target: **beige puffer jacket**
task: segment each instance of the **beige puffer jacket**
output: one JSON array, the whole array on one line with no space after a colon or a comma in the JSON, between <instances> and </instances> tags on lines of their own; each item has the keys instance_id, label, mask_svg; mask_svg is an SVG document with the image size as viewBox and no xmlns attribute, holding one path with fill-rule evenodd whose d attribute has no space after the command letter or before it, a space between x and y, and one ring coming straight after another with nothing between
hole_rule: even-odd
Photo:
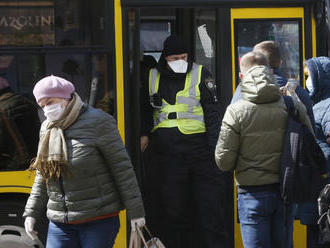
<instances>
[{"instance_id":1,"label":"beige puffer jacket","mask_svg":"<svg viewBox=\"0 0 330 248\"><path fill-rule=\"evenodd\" d=\"M245 74L241 85L242 99L228 106L225 115L223 119L220 133L215 153L215 159L217 164L221 170L228 171L235 170L237 183L244 186L274 184L279 182L279 163L282 149L282 145L287 123L287 114L285 104L278 87L273 82L273 78L266 66L255 66Z\"/></svg>"}]
</instances>

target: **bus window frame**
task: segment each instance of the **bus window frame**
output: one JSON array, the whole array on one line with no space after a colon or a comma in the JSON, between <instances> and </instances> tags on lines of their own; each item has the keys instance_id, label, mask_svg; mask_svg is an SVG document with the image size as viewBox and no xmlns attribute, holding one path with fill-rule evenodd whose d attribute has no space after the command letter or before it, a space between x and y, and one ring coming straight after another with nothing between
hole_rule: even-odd
<instances>
[{"instance_id":1,"label":"bus window frame","mask_svg":"<svg viewBox=\"0 0 330 248\"><path fill-rule=\"evenodd\" d=\"M243 19L235 19L234 22L234 32L235 42L234 40L235 47L235 51L237 51L238 45L238 38L237 25L244 22L244 23L253 22L260 22L265 21L269 22L276 21L296 21L298 24L298 28L299 28L298 32L299 42L299 71L299 80L300 84L302 83L303 73L303 57L301 52L303 51L302 40L303 40L302 33L302 19L298 18L263 18L249 19L245 19L241 18ZM235 89L238 85L239 79L239 69L238 58L238 54L239 53L235 52L235 79L236 85Z\"/></svg>"},{"instance_id":2,"label":"bus window frame","mask_svg":"<svg viewBox=\"0 0 330 248\"><path fill-rule=\"evenodd\" d=\"M299 33L301 40L300 48L302 53L300 54L301 62L300 80L303 80L302 60L305 58L305 27L304 10L304 6L301 7L262 7L240 8L231 8L230 14L231 18L231 27L232 49L232 85L232 91L234 95L234 93L238 82L237 78L238 66L236 50L236 45L237 39L235 31L235 20L250 19L255 21L264 19L269 20L273 19L280 20L284 20L301 19L301 27L300 29L301 33Z\"/></svg>"}]
</instances>

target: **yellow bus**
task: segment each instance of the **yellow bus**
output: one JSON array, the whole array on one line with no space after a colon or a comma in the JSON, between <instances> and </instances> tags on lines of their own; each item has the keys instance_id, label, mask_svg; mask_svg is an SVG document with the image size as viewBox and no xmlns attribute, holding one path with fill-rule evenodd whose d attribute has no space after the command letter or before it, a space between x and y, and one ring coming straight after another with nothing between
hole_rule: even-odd
<instances>
[{"instance_id":1,"label":"yellow bus","mask_svg":"<svg viewBox=\"0 0 330 248\"><path fill-rule=\"evenodd\" d=\"M144 173L143 160L139 146L140 92L142 73L141 62L146 54L159 59L164 39L172 33L180 34L186 38L189 51L195 61L207 67L216 80L218 95L221 102L221 116L229 104L238 82L238 62L240 57L247 52L257 43L264 40L275 40L280 43L283 60L281 70L286 77L295 77L304 86L303 61L313 56L328 55L328 34L326 9L329 1L307 0L240 0L236 1L222 0L32 0L0 0L0 75L8 80L13 91L33 100L32 91L35 82L44 76L52 74L66 78L74 83L78 93L86 103L112 114L117 120L118 128L130 154L143 194L144 182ZM23 242L23 224L22 213L33 182L33 176L24 168L17 170L7 169L0 155L0 242L15 243ZM240 248L242 244L237 216L234 180L229 180L228 189L222 199L227 199L224 205L228 214L226 219L231 237L231 247ZM305 226L295 220L294 247L308 248L308 234ZM121 214L121 228L114 247L123 248L128 246L129 233L124 210ZM39 242L30 247L44 247L47 230L47 218L38 222ZM39 108L38 113L41 121L45 118ZM0 149L7 144L0 144Z\"/></svg>"}]
</instances>

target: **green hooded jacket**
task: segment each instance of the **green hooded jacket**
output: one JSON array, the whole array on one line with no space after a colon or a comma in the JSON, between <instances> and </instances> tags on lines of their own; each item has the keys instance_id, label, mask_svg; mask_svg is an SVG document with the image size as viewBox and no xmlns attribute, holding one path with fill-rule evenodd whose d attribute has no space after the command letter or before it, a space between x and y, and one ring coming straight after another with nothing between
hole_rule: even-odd
<instances>
[{"instance_id":1,"label":"green hooded jacket","mask_svg":"<svg viewBox=\"0 0 330 248\"><path fill-rule=\"evenodd\" d=\"M285 104L278 87L273 82L273 77L268 68L264 66L254 66L247 71L243 78L241 86L242 95L242 99L228 106L223 120L219 137L215 152L215 159L219 168L224 171L230 171L235 170L236 180L239 185L249 186L254 185L265 185L279 182L279 165L282 149L282 145L287 123L287 114Z\"/></svg>"}]
</instances>

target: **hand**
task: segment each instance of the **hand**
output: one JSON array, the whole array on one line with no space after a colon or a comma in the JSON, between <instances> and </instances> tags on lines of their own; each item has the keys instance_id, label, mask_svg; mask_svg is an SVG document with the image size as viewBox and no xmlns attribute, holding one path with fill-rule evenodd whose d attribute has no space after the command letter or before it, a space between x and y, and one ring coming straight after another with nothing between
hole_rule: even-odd
<instances>
[{"instance_id":1,"label":"hand","mask_svg":"<svg viewBox=\"0 0 330 248\"><path fill-rule=\"evenodd\" d=\"M136 231L136 227L142 227L144 226L146 222L144 217L140 218L132 219L131 222L131 227L132 231Z\"/></svg>"},{"instance_id":2,"label":"hand","mask_svg":"<svg viewBox=\"0 0 330 248\"><path fill-rule=\"evenodd\" d=\"M330 133L328 132L326 136L326 141L329 145L330 143Z\"/></svg>"},{"instance_id":3,"label":"hand","mask_svg":"<svg viewBox=\"0 0 330 248\"><path fill-rule=\"evenodd\" d=\"M26 217L24 224L25 228L25 230L28 236L33 240L37 239L37 234L39 233L35 231L34 228L34 227L36 220L35 218L31 217L27 216L29 217Z\"/></svg>"},{"instance_id":4,"label":"hand","mask_svg":"<svg viewBox=\"0 0 330 248\"><path fill-rule=\"evenodd\" d=\"M141 148L141 152L144 152L146 149L148 145L149 141L149 140L148 136L141 136L140 139Z\"/></svg>"},{"instance_id":5,"label":"hand","mask_svg":"<svg viewBox=\"0 0 330 248\"><path fill-rule=\"evenodd\" d=\"M281 86L283 87L280 87L280 91L282 95L287 96L288 94L287 88L285 86Z\"/></svg>"}]
</instances>

